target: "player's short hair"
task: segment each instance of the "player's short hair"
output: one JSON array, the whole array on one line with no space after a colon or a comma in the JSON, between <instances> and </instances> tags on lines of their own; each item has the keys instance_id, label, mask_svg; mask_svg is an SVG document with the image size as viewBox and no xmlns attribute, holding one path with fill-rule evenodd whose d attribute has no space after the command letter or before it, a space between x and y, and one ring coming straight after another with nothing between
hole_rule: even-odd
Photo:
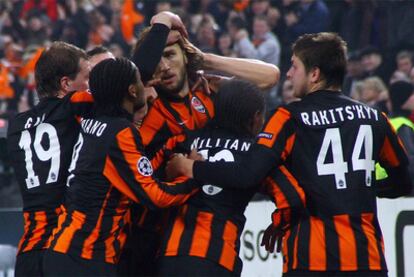
<instances>
[{"instance_id":1,"label":"player's short hair","mask_svg":"<svg viewBox=\"0 0 414 277\"><path fill-rule=\"evenodd\" d=\"M49 48L43 51L38 60L35 67L35 79L37 92L40 98L56 96L61 88L60 82L62 77L66 76L73 80L81 70L80 65L80 60L83 59L87 60L88 57L85 51L73 45L61 41L53 42Z\"/></svg>"},{"instance_id":2,"label":"player's short hair","mask_svg":"<svg viewBox=\"0 0 414 277\"><path fill-rule=\"evenodd\" d=\"M114 115L119 115L123 110L122 105L123 101L128 94L128 89L131 84L135 84L138 80L137 78L138 68L132 62L125 58L117 58L115 59L106 59L96 65L90 73L89 83L90 89L94 98L95 109L99 114Z\"/></svg>"},{"instance_id":3,"label":"player's short hair","mask_svg":"<svg viewBox=\"0 0 414 277\"><path fill-rule=\"evenodd\" d=\"M106 53L110 53L110 50L107 48L103 46L97 46L88 51L87 52L88 57L92 57L92 56Z\"/></svg>"},{"instance_id":4,"label":"player's short hair","mask_svg":"<svg viewBox=\"0 0 414 277\"><path fill-rule=\"evenodd\" d=\"M334 33L326 32L322 32L318 33L301 35L292 46L293 54L299 58L303 63L307 72L316 67L318 67L325 82L327 87L332 86L341 87L346 72L347 58L347 44L340 36Z\"/></svg>"},{"instance_id":5,"label":"player's short hair","mask_svg":"<svg viewBox=\"0 0 414 277\"><path fill-rule=\"evenodd\" d=\"M265 100L264 93L254 84L250 82L242 80L235 79L233 80L224 81L220 86L217 93L214 97L214 101L215 115L212 122L213 125L232 131L238 134L247 135L251 135L248 127L257 112L264 113L265 111Z\"/></svg>"}]
</instances>

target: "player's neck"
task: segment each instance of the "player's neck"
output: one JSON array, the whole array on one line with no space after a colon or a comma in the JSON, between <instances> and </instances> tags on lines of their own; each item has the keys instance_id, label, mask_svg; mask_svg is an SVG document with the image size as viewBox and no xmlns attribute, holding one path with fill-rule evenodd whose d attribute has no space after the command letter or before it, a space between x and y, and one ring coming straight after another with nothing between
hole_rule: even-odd
<instances>
[{"instance_id":1,"label":"player's neck","mask_svg":"<svg viewBox=\"0 0 414 277\"><path fill-rule=\"evenodd\" d=\"M189 93L190 91L189 86L188 79L186 79L182 88L178 94L179 97L182 98L186 97Z\"/></svg>"}]
</instances>

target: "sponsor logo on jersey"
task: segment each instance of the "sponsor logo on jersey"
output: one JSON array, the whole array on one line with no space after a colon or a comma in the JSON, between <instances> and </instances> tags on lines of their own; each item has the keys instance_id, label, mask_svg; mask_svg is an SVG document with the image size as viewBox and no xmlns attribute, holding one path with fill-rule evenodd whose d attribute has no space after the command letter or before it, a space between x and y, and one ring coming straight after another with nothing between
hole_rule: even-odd
<instances>
[{"instance_id":1,"label":"sponsor logo on jersey","mask_svg":"<svg viewBox=\"0 0 414 277\"><path fill-rule=\"evenodd\" d=\"M202 188L203 192L208 195L215 195L219 193L223 190L222 188L211 185L204 185Z\"/></svg>"},{"instance_id":2,"label":"sponsor logo on jersey","mask_svg":"<svg viewBox=\"0 0 414 277\"><path fill-rule=\"evenodd\" d=\"M206 111L204 106L200 100L196 97L194 96L193 98L192 96L191 103L194 109L201 113L205 113Z\"/></svg>"},{"instance_id":3,"label":"sponsor logo on jersey","mask_svg":"<svg viewBox=\"0 0 414 277\"><path fill-rule=\"evenodd\" d=\"M137 168L139 173L144 176L151 176L153 173L153 169L151 164L148 158L146 157L142 157L138 160L137 164Z\"/></svg>"},{"instance_id":4,"label":"sponsor logo on jersey","mask_svg":"<svg viewBox=\"0 0 414 277\"><path fill-rule=\"evenodd\" d=\"M273 134L268 133L264 132L260 133L259 133L257 137L258 138L272 139L273 138Z\"/></svg>"}]
</instances>

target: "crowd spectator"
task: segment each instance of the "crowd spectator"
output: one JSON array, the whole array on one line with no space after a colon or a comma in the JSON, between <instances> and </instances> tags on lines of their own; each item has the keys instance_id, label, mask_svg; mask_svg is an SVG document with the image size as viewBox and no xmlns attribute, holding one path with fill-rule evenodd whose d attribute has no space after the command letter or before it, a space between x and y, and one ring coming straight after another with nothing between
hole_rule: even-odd
<instances>
[{"instance_id":1,"label":"crowd spectator","mask_svg":"<svg viewBox=\"0 0 414 277\"><path fill-rule=\"evenodd\" d=\"M388 112L390 109L388 99L389 101L389 94L386 86L382 80L378 76L375 76L367 78L363 81L362 88L360 98L359 100L364 103L371 107L376 108L384 112Z\"/></svg>"}]
</instances>

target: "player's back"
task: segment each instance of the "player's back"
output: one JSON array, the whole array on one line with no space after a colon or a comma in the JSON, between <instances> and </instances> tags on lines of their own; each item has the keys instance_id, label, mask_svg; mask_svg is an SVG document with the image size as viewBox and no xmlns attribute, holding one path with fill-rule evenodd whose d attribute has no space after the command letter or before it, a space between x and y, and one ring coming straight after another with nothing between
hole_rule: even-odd
<instances>
[{"instance_id":1,"label":"player's back","mask_svg":"<svg viewBox=\"0 0 414 277\"><path fill-rule=\"evenodd\" d=\"M171 209L161 248L161 256L194 256L206 259L219 264L235 274L241 274L242 262L238 255L240 245L239 241L245 222L244 211L249 201L257 190L258 186L246 190L230 189L223 189L210 184L205 184L184 206ZM207 127L191 133L187 138L184 144L184 150L196 149L207 161L219 161L234 162L244 158L255 141L251 135L239 135L221 128ZM175 236L181 232L179 239Z\"/></svg>"},{"instance_id":2,"label":"player's back","mask_svg":"<svg viewBox=\"0 0 414 277\"><path fill-rule=\"evenodd\" d=\"M73 147L79 132L79 125L75 116L79 114L81 110L87 111L92 99L89 93L82 92L69 94L63 98L52 97L43 99L38 105L26 112L18 114L10 123L8 133L8 150L20 188L24 207L25 231L19 245L19 252L48 248L48 241L53 229L56 225L65 190L68 173L67 172L72 156ZM75 108L76 105L83 106L79 109Z\"/></svg>"},{"instance_id":3,"label":"player's back","mask_svg":"<svg viewBox=\"0 0 414 277\"><path fill-rule=\"evenodd\" d=\"M287 106L278 111L285 113L290 126L290 154L286 160L288 168L298 180L306 194L309 217L293 230L288 240L288 248L297 248L301 257L309 257L300 261L288 261L289 267L295 269L326 270L382 270L386 269L382 245L382 236L376 215L376 202L374 173L375 165L382 155L393 155L398 159L392 147L387 134L388 127L386 118L378 111L344 96L340 92L320 91L308 95L301 101ZM309 255L310 248L315 255Z\"/></svg>"}]
</instances>

